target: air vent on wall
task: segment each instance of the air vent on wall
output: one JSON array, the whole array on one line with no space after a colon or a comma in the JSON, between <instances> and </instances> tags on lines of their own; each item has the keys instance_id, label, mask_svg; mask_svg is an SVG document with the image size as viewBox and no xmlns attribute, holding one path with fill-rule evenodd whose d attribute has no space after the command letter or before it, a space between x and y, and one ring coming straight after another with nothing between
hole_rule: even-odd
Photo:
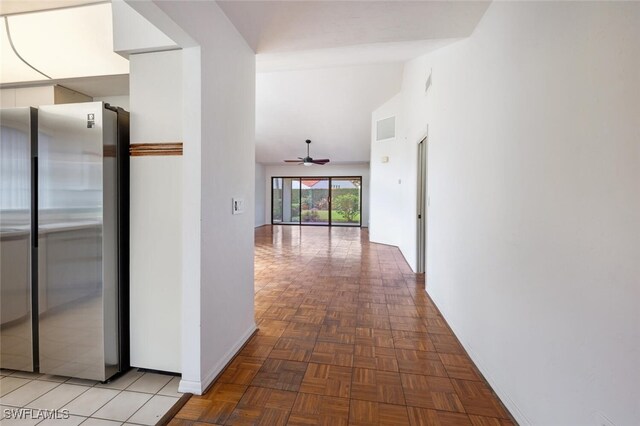
<instances>
[{"instance_id":1,"label":"air vent on wall","mask_svg":"<svg viewBox=\"0 0 640 426\"><path fill-rule=\"evenodd\" d=\"M378 120L376 124L376 139L377 141L394 138L395 136L395 116L384 119Z\"/></svg>"}]
</instances>

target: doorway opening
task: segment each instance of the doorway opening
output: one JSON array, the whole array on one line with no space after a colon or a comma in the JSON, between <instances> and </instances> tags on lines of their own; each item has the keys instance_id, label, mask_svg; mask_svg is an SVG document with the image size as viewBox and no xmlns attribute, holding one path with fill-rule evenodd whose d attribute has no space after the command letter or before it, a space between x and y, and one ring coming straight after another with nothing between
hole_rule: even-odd
<instances>
[{"instance_id":1,"label":"doorway opening","mask_svg":"<svg viewBox=\"0 0 640 426\"><path fill-rule=\"evenodd\" d=\"M271 218L271 224L326 226L361 226L362 206L362 177L358 176L348 177L272 177Z\"/></svg>"},{"instance_id":2,"label":"doorway opening","mask_svg":"<svg viewBox=\"0 0 640 426\"><path fill-rule=\"evenodd\" d=\"M427 182L427 158L428 152L427 137L418 144L418 150L417 197L417 273L424 273L426 269L427 233L427 209L428 205Z\"/></svg>"}]
</instances>

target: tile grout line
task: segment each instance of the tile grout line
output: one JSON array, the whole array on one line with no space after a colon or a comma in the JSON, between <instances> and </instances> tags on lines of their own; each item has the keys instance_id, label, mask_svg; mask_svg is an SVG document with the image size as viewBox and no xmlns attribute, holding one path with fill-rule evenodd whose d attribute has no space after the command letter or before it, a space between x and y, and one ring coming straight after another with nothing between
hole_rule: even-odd
<instances>
[{"instance_id":1,"label":"tile grout line","mask_svg":"<svg viewBox=\"0 0 640 426\"><path fill-rule=\"evenodd\" d=\"M28 384L34 380L32 379L24 379L29 381L19 386L1 397L0 398L4 398L13 392ZM19 377L14 377L19 379L21 378ZM9 376L4 376L7 377L11 377Z\"/></svg>"},{"instance_id":2,"label":"tile grout line","mask_svg":"<svg viewBox=\"0 0 640 426\"><path fill-rule=\"evenodd\" d=\"M35 401L41 397L45 396L47 394L55 389L61 385L63 383L58 383L57 385L52 388L48 391L32 400L21 407L22 408L28 408L27 406ZM38 380L34 380L32 381L36 381ZM51 383L53 382L48 382Z\"/></svg>"},{"instance_id":3,"label":"tile grout line","mask_svg":"<svg viewBox=\"0 0 640 426\"><path fill-rule=\"evenodd\" d=\"M162 386L160 388L155 394L150 394L152 395L150 399L148 400L143 404L132 414L127 419L124 423L129 423L129 420L134 417L137 413L156 396L158 396L158 392L159 392L167 385L173 380L173 377L169 379L169 381ZM161 395L159 396L163 396L165 395ZM133 424L138 424L136 423L135 423Z\"/></svg>"}]
</instances>

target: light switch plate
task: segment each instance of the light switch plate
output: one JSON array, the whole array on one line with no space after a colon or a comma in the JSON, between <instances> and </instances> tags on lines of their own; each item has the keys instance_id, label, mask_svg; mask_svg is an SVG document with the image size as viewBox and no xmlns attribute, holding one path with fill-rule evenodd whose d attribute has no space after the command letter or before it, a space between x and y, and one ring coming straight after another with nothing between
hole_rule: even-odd
<instances>
[{"instance_id":1,"label":"light switch plate","mask_svg":"<svg viewBox=\"0 0 640 426\"><path fill-rule=\"evenodd\" d=\"M244 199L240 198L233 198L232 201L232 214L236 215L244 213Z\"/></svg>"}]
</instances>

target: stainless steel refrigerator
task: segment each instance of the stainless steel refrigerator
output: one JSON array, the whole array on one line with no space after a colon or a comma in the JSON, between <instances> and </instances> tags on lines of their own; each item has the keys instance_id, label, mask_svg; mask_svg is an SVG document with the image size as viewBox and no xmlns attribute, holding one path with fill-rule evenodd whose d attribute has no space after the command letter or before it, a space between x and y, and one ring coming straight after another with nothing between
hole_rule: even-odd
<instances>
[{"instance_id":1,"label":"stainless steel refrigerator","mask_svg":"<svg viewBox=\"0 0 640 426\"><path fill-rule=\"evenodd\" d=\"M0 367L5 368L104 381L129 367L128 297L129 171L129 117L127 111L99 102L1 110L0 182L0 301L1 307L0 344Z\"/></svg>"}]
</instances>

